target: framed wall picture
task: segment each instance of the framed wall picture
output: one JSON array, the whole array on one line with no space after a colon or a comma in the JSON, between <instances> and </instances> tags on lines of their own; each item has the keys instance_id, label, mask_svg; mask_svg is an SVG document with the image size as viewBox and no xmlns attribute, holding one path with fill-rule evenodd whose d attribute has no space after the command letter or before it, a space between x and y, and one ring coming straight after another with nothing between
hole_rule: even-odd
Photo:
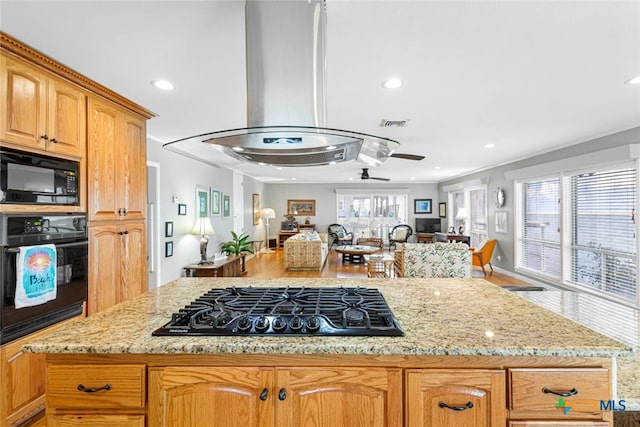
<instances>
[{"instance_id":1,"label":"framed wall picture","mask_svg":"<svg viewBox=\"0 0 640 427\"><path fill-rule=\"evenodd\" d=\"M165 257L169 257L173 256L173 241L169 241L165 242Z\"/></svg>"},{"instance_id":2,"label":"framed wall picture","mask_svg":"<svg viewBox=\"0 0 640 427\"><path fill-rule=\"evenodd\" d=\"M231 216L231 195L225 193L222 197L222 217L225 218L230 218Z\"/></svg>"},{"instance_id":3,"label":"framed wall picture","mask_svg":"<svg viewBox=\"0 0 640 427\"><path fill-rule=\"evenodd\" d=\"M253 193L253 225L258 225L260 222L261 213L260 200L260 195L256 193Z\"/></svg>"},{"instance_id":4,"label":"framed wall picture","mask_svg":"<svg viewBox=\"0 0 640 427\"><path fill-rule=\"evenodd\" d=\"M171 221L167 221L169 222L165 222L165 237L172 237L173 235L173 222Z\"/></svg>"},{"instance_id":5,"label":"framed wall picture","mask_svg":"<svg viewBox=\"0 0 640 427\"><path fill-rule=\"evenodd\" d=\"M507 234L508 232L508 212L506 211L496 211L495 214L495 229L496 233L500 233Z\"/></svg>"},{"instance_id":6,"label":"framed wall picture","mask_svg":"<svg viewBox=\"0 0 640 427\"><path fill-rule=\"evenodd\" d=\"M209 217L209 190L201 187L196 187L196 206L197 218L204 217Z\"/></svg>"},{"instance_id":7,"label":"framed wall picture","mask_svg":"<svg viewBox=\"0 0 640 427\"><path fill-rule=\"evenodd\" d=\"M211 188L211 215L220 215L221 213L221 193L218 189Z\"/></svg>"},{"instance_id":8,"label":"framed wall picture","mask_svg":"<svg viewBox=\"0 0 640 427\"><path fill-rule=\"evenodd\" d=\"M432 199L414 199L414 213L417 214L428 214L432 213Z\"/></svg>"},{"instance_id":9,"label":"framed wall picture","mask_svg":"<svg viewBox=\"0 0 640 427\"><path fill-rule=\"evenodd\" d=\"M178 204L178 215L186 215L187 213L187 205L185 204Z\"/></svg>"},{"instance_id":10,"label":"framed wall picture","mask_svg":"<svg viewBox=\"0 0 640 427\"><path fill-rule=\"evenodd\" d=\"M447 215L446 202L442 202L440 203L439 204L439 217L442 218L446 218Z\"/></svg>"},{"instance_id":11,"label":"framed wall picture","mask_svg":"<svg viewBox=\"0 0 640 427\"><path fill-rule=\"evenodd\" d=\"M287 200L287 213L291 215L298 216L316 216L316 200Z\"/></svg>"}]
</instances>

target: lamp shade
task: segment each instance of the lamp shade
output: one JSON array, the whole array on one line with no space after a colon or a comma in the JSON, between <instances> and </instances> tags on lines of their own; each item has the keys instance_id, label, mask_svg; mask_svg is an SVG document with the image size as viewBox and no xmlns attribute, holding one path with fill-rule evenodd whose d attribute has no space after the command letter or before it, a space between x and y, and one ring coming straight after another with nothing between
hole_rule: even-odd
<instances>
[{"instance_id":1,"label":"lamp shade","mask_svg":"<svg viewBox=\"0 0 640 427\"><path fill-rule=\"evenodd\" d=\"M261 218L268 219L272 219L276 218L276 216L275 211L271 208L265 208L261 210Z\"/></svg>"},{"instance_id":2,"label":"lamp shade","mask_svg":"<svg viewBox=\"0 0 640 427\"><path fill-rule=\"evenodd\" d=\"M202 236L207 235L211 235L215 234L215 232L210 221L209 217L198 217L191 231L191 234L202 235Z\"/></svg>"},{"instance_id":3,"label":"lamp shade","mask_svg":"<svg viewBox=\"0 0 640 427\"><path fill-rule=\"evenodd\" d=\"M459 208L455 217L456 220L464 220L470 217L469 216L469 215L466 208Z\"/></svg>"}]
</instances>

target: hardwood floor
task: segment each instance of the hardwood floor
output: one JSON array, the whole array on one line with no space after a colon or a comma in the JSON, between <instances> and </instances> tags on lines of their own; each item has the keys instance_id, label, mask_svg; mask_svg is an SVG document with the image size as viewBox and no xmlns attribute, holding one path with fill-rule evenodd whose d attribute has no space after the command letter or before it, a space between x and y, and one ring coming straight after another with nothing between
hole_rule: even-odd
<instances>
[{"instance_id":1,"label":"hardwood floor","mask_svg":"<svg viewBox=\"0 0 640 427\"><path fill-rule=\"evenodd\" d=\"M280 249L272 253L259 253L246 261L246 267L247 273L245 277L260 278L305 277L344 278L361 278L366 277L366 266L363 264L357 264L343 263L339 254L332 250L329 254L322 271L287 271L284 266L284 250ZM483 278L490 282L500 286L526 286L530 284L506 275L495 272L487 274L484 278L482 271L476 267L472 267L472 278Z\"/></svg>"}]
</instances>

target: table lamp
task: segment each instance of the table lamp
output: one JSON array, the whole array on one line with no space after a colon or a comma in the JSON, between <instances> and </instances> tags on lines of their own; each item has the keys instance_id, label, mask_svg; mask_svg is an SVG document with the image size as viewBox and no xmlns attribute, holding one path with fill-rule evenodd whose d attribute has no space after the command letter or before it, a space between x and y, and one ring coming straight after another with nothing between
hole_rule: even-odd
<instances>
[{"instance_id":1,"label":"table lamp","mask_svg":"<svg viewBox=\"0 0 640 427\"><path fill-rule=\"evenodd\" d=\"M207 235L211 235L215 234L215 232L210 221L209 217L198 217L191 231L191 234L201 235L202 237L200 241L200 253L201 257L199 265L206 264L210 264L211 262L207 260L207 247L209 239Z\"/></svg>"},{"instance_id":2,"label":"table lamp","mask_svg":"<svg viewBox=\"0 0 640 427\"><path fill-rule=\"evenodd\" d=\"M266 221L266 234L265 238L266 242L265 249L261 252L266 253L274 253L274 252L269 246L269 219L273 219L276 218L275 211L271 208L265 208L261 210L261 218L265 219Z\"/></svg>"},{"instance_id":3,"label":"table lamp","mask_svg":"<svg viewBox=\"0 0 640 427\"><path fill-rule=\"evenodd\" d=\"M455 217L455 219L460 221L460 226L458 231L461 236L463 234L465 230L464 225L464 221L469 218L469 215L466 208L462 207L463 208L459 208Z\"/></svg>"}]
</instances>

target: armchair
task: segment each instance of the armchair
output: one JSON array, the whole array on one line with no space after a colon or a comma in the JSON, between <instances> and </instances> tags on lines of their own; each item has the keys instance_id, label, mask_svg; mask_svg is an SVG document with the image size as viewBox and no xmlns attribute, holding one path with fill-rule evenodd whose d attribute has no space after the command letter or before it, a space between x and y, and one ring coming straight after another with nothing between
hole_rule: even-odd
<instances>
[{"instance_id":1,"label":"armchair","mask_svg":"<svg viewBox=\"0 0 640 427\"><path fill-rule=\"evenodd\" d=\"M331 238L331 243L329 249L337 243L339 245L348 245L353 244L353 234L348 232L343 225L339 224L330 224L328 227L328 233Z\"/></svg>"},{"instance_id":2,"label":"armchair","mask_svg":"<svg viewBox=\"0 0 640 427\"><path fill-rule=\"evenodd\" d=\"M492 274L493 272L493 268L491 264L491 259L497 242L496 239L492 239L486 241L482 248L474 251L472 259L472 265L481 267L484 274L486 277L485 265L488 264L491 269Z\"/></svg>"},{"instance_id":3,"label":"armchair","mask_svg":"<svg viewBox=\"0 0 640 427\"><path fill-rule=\"evenodd\" d=\"M391 252L392 245L395 249L397 243L402 243L407 242L409 237L414 233L412 227L406 224L400 224L395 226L394 226L388 235L389 245L389 252Z\"/></svg>"}]
</instances>

